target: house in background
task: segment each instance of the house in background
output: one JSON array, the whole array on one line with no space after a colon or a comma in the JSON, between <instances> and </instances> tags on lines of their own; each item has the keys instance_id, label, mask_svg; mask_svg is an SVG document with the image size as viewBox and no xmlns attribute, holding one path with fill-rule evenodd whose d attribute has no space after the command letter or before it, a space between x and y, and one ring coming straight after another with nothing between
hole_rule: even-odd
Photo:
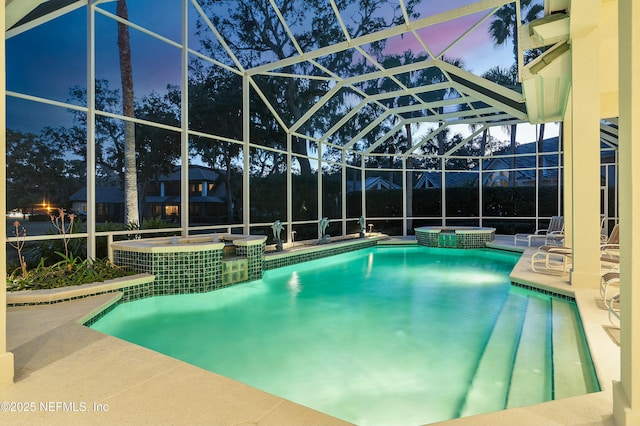
<instances>
[{"instance_id":1,"label":"house in background","mask_svg":"<svg viewBox=\"0 0 640 426\"><path fill-rule=\"evenodd\" d=\"M202 166L189 166L189 212L192 222L214 223L223 222L227 220L227 193L221 172ZM180 193L180 180L181 170L178 166L173 172L153 180L147 185L140 209L144 219L157 218L169 221L177 221L180 215L181 198ZM97 187L95 192L96 196L96 221L124 223L125 197L122 189L113 187ZM80 215L86 215L88 208L87 203L86 188L82 188L70 197L73 212Z\"/></svg>"},{"instance_id":2,"label":"house in background","mask_svg":"<svg viewBox=\"0 0 640 426\"><path fill-rule=\"evenodd\" d=\"M190 220L196 222L213 223L224 222L227 218L227 193L222 174L218 171L207 167L192 165L189 169L189 214ZM159 218L171 221L177 221L181 213L180 209L181 199L180 191L181 167L177 167L173 172L161 176L156 180L151 181L147 186L143 199L144 205L144 216L150 218Z\"/></svg>"},{"instance_id":3,"label":"house in background","mask_svg":"<svg viewBox=\"0 0 640 426\"><path fill-rule=\"evenodd\" d=\"M414 184L414 189L418 189L441 188L441 180L442 174L439 172L422 172L416 180Z\"/></svg>"},{"instance_id":4,"label":"house in background","mask_svg":"<svg viewBox=\"0 0 640 426\"><path fill-rule=\"evenodd\" d=\"M96 222L111 222L122 223L124 220L124 193L122 189L113 187L97 187L95 190L96 204ZM70 200L73 212L82 216L86 216L88 210L87 203L87 189L84 187L79 190L70 196Z\"/></svg>"},{"instance_id":5,"label":"house in background","mask_svg":"<svg viewBox=\"0 0 640 426\"><path fill-rule=\"evenodd\" d=\"M482 183L483 187L536 186L536 159L539 158L540 164L539 180L541 185L556 186L558 181L558 173L559 157L557 153L558 137L546 139L543 144L542 156L536 157L536 142L516 146L515 171L511 162L512 157L508 154L503 154L490 158L486 158L483 163ZM448 172L447 177L447 187L477 186L477 176L478 168L477 166L469 173L462 171L458 173ZM442 188L442 172L423 172L414 183L414 188Z\"/></svg>"},{"instance_id":6,"label":"house in background","mask_svg":"<svg viewBox=\"0 0 640 426\"><path fill-rule=\"evenodd\" d=\"M485 160L483 178L483 186L490 187L511 186L512 179L515 186L527 186L531 187L536 185L536 166L540 167L540 171L538 176L540 185L545 186L556 186L559 178L558 174L559 156L557 153L559 141L558 136L543 140L541 155L536 158L536 142L519 145L516 148L515 166L516 170L511 171L511 157L508 155L497 155L491 160ZM539 159L540 164L536 164L536 159Z\"/></svg>"},{"instance_id":7,"label":"house in background","mask_svg":"<svg viewBox=\"0 0 640 426\"><path fill-rule=\"evenodd\" d=\"M403 187L394 183L382 177L368 177L365 181L365 191L376 190L399 190ZM360 180L350 180L346 182L347 192L361 191L362 184Z\"/></svg>"},{"instance_id":8,"label":"house in background","mask_svg":"<svg viewBox=\"0 0 640 426\"><path fill-rule=\"evenodd\" d=\"M536 185L536 159L540 158L540 185L557 186L559 157L557 153L558 147L558 137L544 140L542 155L536 157L536 142L516 146L515 170L512 169L511 155L507 154L496 155L492 158L486 158L483 163L482 183L484 187L531 186ZM478 179L478 165L470 170L462 170L457 173L451 171L446 174L446 187L467 187L477 185ZM413 185L414 189L442 188L444 186L442 182L443 174L439 171L425 171L417 174ZM382 177L368 177L365 183L365 190L402 189L402 187ZM348 192L361 190L360 182L351 180L346 183Z\"/></svg>"}]
</instances>

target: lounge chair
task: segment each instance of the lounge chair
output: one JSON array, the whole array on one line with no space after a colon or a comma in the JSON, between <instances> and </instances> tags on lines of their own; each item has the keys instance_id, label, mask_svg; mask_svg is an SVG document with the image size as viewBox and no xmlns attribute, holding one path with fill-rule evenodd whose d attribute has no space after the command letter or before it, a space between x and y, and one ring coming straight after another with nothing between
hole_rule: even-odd
<instances>
[{"instance_id":1,"label":"lounge chair","mask_svg":"<svg viewBox=\"0 0 640 426\"><path fill-rule=\"evenodd\" d=\"M564 274L572 267L572 250L570 247L550 245L544 245L539 247L537 252L532 255L531 262L531 269L536 272L556 274ZM600 273L603 275L609 273L619 273L619 259L608 254L602 253L600 257Z\"/></svg>"},{"instance_id":2,"label":"lounge chair","mask_svg":"<svg viewBox=\"0 0 640 426\"><path fill-rule=\"evenodd\" d=\"M608 306L609 314L609 322L616 327L620 327L620 293L617 293L612 297ZM615 316L615 321L611 318Z\"/></svg>"},{"instance_id":3,"label":"lounge chair","mask_svg":"<svg viewBox=\"0 0 640 426\"><path fill-rule=\"evenodd\" d=\"M531 267L532 271L553 274L559 274L561 275L567 272L571 266L572 254L572 249L568 247L542 245L538 250L531 258Z\"/></svg>"},{"instance_id":4,"label":"lounge chair","mask_svg":"<svg viewBox=\"0 0 640 426\"><path fill-rule=\"evenodd\" d=\"M552 216L548 228L536 230L533 234L517 233L514 237L514 245L518 245L518 241L526 241L530 248L533 240L544 241L544 245L556 244L560 245L564 237L564 220L563 216Z\"/></svg>"},{"instance_id":5,"label":"lounge chair","mask_svg":"<svg viewBox=\"0 0 640 426\"><path fill-rule=\"evenodd\" d=\"M562 246L564 242L565 235L564 234L564 230L562 230L558 232L553 232L545 235L544 241L544 245ZM538 237L533 237L536 238Z\"/></svg>"},{"instance_id":6,"label":"lounge chair","mask_svg":"<svg viewBox=\"0 0 640 426\"><path fill-rule=\"evenodd\" d=\"M600 235L601 243L606 243L606 242L608 238L607 233L605 227L607 219L606 215L601 215L601 219L600 228L601 230Z\"/></svg>"},{"instance_id":7,"label":"lounge chair","mask_svg":"<svg viewBox=\"0 0 640 426\"><path fill-rule=\"evenodd\" d=\"M602 275L600 285L600 293L607 308L609 308L613 297L607 298L610 287L619 287L620 276L619 271L610 271L612 272L607 272Z\"/></svg>"},{"instance_id":8,"label":"lounge chair","mask_svg":"<svg viewBox=\"0 0 640 426\"><path fill-rule=\"evenodd\" d=\"M602 274L609 272L619 272L620 262L619 258L610 256L609 254L603 253L600 258L601 264L600 270Z\"/></svg>"},{"instance_id":9,"label":"lounge chair","mask_svg":"<svg viewBox=\"0 0 640 426\"><path fill-rule=\"evenodd\" d=\"M619 258L620 249L619 238L619 224L616 224L612 230L610 235L605 243L600 245L600 249L603 257Z\"/></svg>"}]
</instances>

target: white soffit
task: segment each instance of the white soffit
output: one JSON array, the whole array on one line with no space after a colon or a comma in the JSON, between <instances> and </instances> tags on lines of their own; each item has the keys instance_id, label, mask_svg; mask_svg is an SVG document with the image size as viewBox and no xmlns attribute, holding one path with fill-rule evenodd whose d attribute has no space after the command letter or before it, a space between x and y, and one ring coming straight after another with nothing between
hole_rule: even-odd
<instances>
[{"instance_id":1,"label":"white soffit","mask_svg":"<svg viewBox=\"0 0 640 426\"><path fill-rule=\"evenodd\" d=\"M563 13L557 13L535 21L529 26L533 36L534 34L540 41L548 41L568 36L569 32L569 16Z\"/></svg>"},{"instance_id":2,"label":"white soffit","mask_svg":"<svg viewBox=\"0 0 640 426\"><path fill-rule=\"evenodd\" d=\"M48 0L5 0L5 28L11 28L23 18L26 16L39 5L47 1Z\"/></svg>"}]
</instances>

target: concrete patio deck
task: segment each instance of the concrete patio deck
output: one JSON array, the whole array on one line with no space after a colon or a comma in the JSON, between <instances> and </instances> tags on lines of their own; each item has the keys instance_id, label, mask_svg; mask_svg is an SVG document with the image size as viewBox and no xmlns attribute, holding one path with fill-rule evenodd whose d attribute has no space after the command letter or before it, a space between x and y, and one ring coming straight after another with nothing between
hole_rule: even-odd
<instances>
[{"instance_id":1,"label":"concrete patio deck","mask_svg":"<svg viewBox=\"0 0 640 426\"><path fill-rule=\"evenodd\" d=\"M339 425L348 423L183 362L82 326L79 321L111 300L114 294L106 294L52 305L13 307L7 308L8 348L15 356L15 383L0 390L0 402L11 402L23 412L7 412L4 408L0 418L3 424L95 424L124 424L293 425ZM596 393L515 409L507 410L440 423L450 425L613 425L612 410L612 382L619 379L619 348L604 328L609 324L607 312L599 308L599 290L572 288L565 277L533 273L529 267L531 255L536 248L525 250L511 277L513 281L575 295L602 390ZM513 249L513 236L498 236L494 243L498 248Z\"/></svg>"}]
</instances>

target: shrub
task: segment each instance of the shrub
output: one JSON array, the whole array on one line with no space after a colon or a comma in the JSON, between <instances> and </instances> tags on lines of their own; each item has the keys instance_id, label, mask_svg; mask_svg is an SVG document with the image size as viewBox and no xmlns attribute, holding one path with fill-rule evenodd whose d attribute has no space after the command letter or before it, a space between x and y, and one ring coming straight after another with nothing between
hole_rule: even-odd
<instances>
[{"instance_id":1,"label":"shrub","mask_svg":"<svg viewBox=\"0 0 640 426\"><path fill-rule=\"evenodd\" d=\"M114 265L106 259L92 261L84 260L79 257L67 257L62 253L57 253L64 259L50 266L46 266L43 259L35 269L30 270L26 276L22 276L21 272L19 268L7 277L7 291L31 290L46 289L65 287L84 284L95 282L101 282L107 280L135 274L133 271L128 271Z\"/></svg>"}]
</instances>

